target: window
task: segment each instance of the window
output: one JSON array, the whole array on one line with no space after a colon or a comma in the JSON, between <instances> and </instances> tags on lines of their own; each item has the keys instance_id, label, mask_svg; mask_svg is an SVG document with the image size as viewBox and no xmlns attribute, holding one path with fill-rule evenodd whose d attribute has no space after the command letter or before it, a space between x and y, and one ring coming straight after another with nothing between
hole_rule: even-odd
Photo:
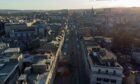
<instances>
[{"instance_id":1,"label":"window","mask_svg":"<svg viewBox=\"0 0 140 84\"><path fill-rule=\"evenodd\" d=\"M98 73L101 73L101 69L98 69Z\"/></svg>"},{"instance_id":2,"label":"window","mask_svg":"<svg viewBox=\"0 0 140 84\"><path fill-rule=\"evenodd\" d=\"M97 81L101 81L101 78L97 78Z\"/></svg>"},{"instance_id":3,"label":"window","mask_svg":"<svg viewBox=\"0 0 140 84\"><path fill-rule=\"evenodd\" d=\"M102 84L100 83L95 83L98 84Z\"/></svg>"},{"instance_id":4,"label":"window","mask_svg":"<svg viewBox=\"0 0 140 84\"><path fill-rule=\"evenodd\" d=\"M108 73L108 71L107 69L105 73Z\"/></svg>"},{"instance_id":5,"label":"window","mask_svg":"<svg viewBox=\"0 0 140 84\"><path fill-rule=\"evenodd\" d=\"M116 75L116 71L114 69L113 74L114 75Z\"/></svg>"},{"instance_id":6,"label":"window","mask_svg":"<svg viewBox=\"0 0 140 84\"><path fill-rule=\"evenodd\" d=\"M105 82L109 82L109 79L104 78L106 79L102 80Z\"/></svg>"},{"instance_id":7,"label":"window","mask_svg":"<svg viewBox=\"0 0 140 84\"><path fill-rule=\"evenodd\" d=\"M116 80L112 79L111 82L112 83L116 83Z\"/></svg>"}]
</instances>

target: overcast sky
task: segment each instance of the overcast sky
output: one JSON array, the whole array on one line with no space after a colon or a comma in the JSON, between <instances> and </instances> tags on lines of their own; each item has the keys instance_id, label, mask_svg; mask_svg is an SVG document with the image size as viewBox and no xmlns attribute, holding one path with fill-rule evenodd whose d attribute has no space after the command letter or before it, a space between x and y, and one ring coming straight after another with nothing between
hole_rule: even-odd
<instances>
[{"instance_id":1,"label":"overcast sky","mask_svg":"<svg viewBox=\"0 0 140 84\"><path fill-rule=\"evenodd\" d=\"M44 9L50 9L48 10L53 9L75 9L88 8L92 8L90 7L94 6L94 8L98 8L113 7L131 7L135 6L136 7L140 7L140 0L100 0L96 1L92 0L0 0L0 9L24 9L22 10L27 9L33 9L37 10Z\"/></svg>"}]
</instances>

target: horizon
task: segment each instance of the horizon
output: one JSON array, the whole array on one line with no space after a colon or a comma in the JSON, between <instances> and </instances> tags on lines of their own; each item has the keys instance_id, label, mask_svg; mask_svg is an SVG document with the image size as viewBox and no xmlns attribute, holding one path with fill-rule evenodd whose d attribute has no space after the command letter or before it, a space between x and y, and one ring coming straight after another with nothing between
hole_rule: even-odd
<instances>
[{"instance_id":1,"label":"horizon","mask_svg":"<svg viewBox=\"0 0 140 84\"><path fill-rule=\"evenodd\" d=\"M7 10L12 11L49 11L53 10L51 11L64 10L88 10L92 9L92 7L90 8L86 8L72 9L73 8L69 9L0 9L0 11L4 11L6 10L9 11ZM120 8L125 8L123 9L132 8L140 8L140 7L105 7L107 8L103 7L105 8L94 8L95 10L98 9L96 10L101 9L114 9L117 8L115 9Z\"/></svg>"},{"instance_id":2,"label":"horizon","mask_svg":"<svg viewBox=\"0 0 140 84\"><path fill-rule=\"evenodd\" d=\"M12 2L9 0L5 0L1 1L0 2L1 2L0 5L0 9L3 10L1 9L7 10L5 9L16 10L55 10L70 9L91 9L92 7L96 9L105 8L109 8L124 7L140 7L140 1L138 0L122 0L124 1L120 0L102 0L98 1L88 0L75 0L77 1L73 0L70 1L66 0L68 1L64 0L55 0L49 1L45 0L37 1L39 0L34 1L36 0L23 0L25 1L13 0Z\"/></svg>"}]
</instances>

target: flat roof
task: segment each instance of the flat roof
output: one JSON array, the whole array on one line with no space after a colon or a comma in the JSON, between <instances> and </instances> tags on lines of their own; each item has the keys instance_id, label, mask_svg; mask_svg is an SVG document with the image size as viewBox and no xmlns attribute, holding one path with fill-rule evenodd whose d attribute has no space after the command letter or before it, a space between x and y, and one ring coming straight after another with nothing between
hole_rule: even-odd
<instances>
[{"instance_id":1,"label":"flat roof","mask_svg":"<svg viewBox=\"0 0 140 84\"><path fill-rule=\"evenodd\" d=\"M93 40L95 39L91 36L89 37L83 37L84 40Z\"/></svg>"},{"instance_id":2,"label":"flat roof","mask_svg":"<svg viewBox=\"0 0 140 84\"><path fill-rule=\"evenodd\" d=\"M35 79L39 84L44 84L46 81L48 77L48 72L41 74L33 74L33 73L28 76L30 81L32 82L30 83L35 83Z\"/></svg>"},{"instance_id":3,"label":"flat roof","mask_svg":"<svg viewBox=\"0 0 140 84\"><path fill-rule=\"evenodd\" d=\"M17 67L18 63L8 62L2 64L4 64L4 66L0 68L0 82L4 82L8 77L13 70Z\"/></svg>"},{"instance_id":4,"label":"flat roof","mask_svg":"<svg viewBox=\"0 0 140 84\"><path fill-rule=\"evenodd\" d=\"M104 38L106 42L110 42L111 43L112 42L112 38L104 37L106 38Z\"/></svg>"},{"instance_id":5,"label":"flat roof","mask_svg":"<svg viewBox=\"0 0 140 84\"><path fill-rule=\"evenodd\" d=\"M102 52L101 48L102 49L101 47L99 52L94 52L93 50L91 54L90 52L89 55L91 59L93 64L96 65L104 66L113 67L118 67L118 62L117 64L115 60L117 60L117 57L111 52L105 49L104 48Z\"/></svg>"},{"instance_id":6,"label":"flat roof","mask_svg":"<svg viewBox=\"0 0 140 84\"><path fill-rule=\"evenodd\" d=\"M0 42L0 46L7 45L7 43Z\"/></svg>"},{"instance_id":7,"label":"flat roof","mask_svg":"<svg viewBox=\"0 0 140 84\"><path fill-rule=\"evenodd\" d=\"M35 80L38 80L36 81L40 83L38 84L44 84L46 82L48 75L49 72L47 71L41 74L32 72L30 72L32 73L28 75L28 79L30 80L29 83L34 84L35 84ZM34 65L43 65L41 64L45 65L44 64L46 65L46 62L50 60L47 60L47 56L45 55L41 56L35 55L30 55L32 56L28 55L26 56L25 56L27 60L31 60L31 61L33 64ZM27 69L30 68L32 67L27 67ZM29 58L30 59L28 59L28 58Z\"/></svg>"},{"instance_id":8,"label":"flat roof","mask_svg":"<svg viewBox=\"0 0 140 84\"><path fill-rule=\"evenodd\" d=\"M9 53L14 52L20 52L20 48L9 48L5 50L4 53L8 53L11 52Z\"/></svg>"},{"instance_id":9,"label":"flat roof","mask_svg":"<svg viewBox=\"0 0 140 84\"><path fill-rule=\"evenodd\" d=\"M117 58L113 53L105 49L104 49L106 53L106 55L105 56L101 56L101 59L104 60L108 60L115 59L116 61Z\"/></svg>"},{"instance_id":10,"label":"flat roof","mask_svg":"<svg viewBox=\"0 0 140 84\"><path fill-rule=\"evenodd\" d=\"M96 36L93 38L105 38L102 36Z\"/></svg>"},{"instance_id":11,"label":"flat roof","mask_svg":"<svg viewBox=\"0 0 140 84\"><path fill-rule=\"evenodd\" d=\"M10 58L19 58L17 57L21 56L23 55L19 53L16 53L12 54Z\"/></svg>"},{"instance_id":12,"label":"flat roof","mask_svg":"<svg viewBox=\"0 0 140 84\"><path fill-rule=\"evenodd\" d=\"M48 58L47 56L49 55L24 55L24 61L30 62L34 64L44 64L48 61L47 57Z\"/></svg>"},{"instance_id":13,"label":"flat roof","mask_svg":"<svg viewBox=\"0 0 140 84\"><path fill-rule=\"evenodd\" d=\"M16 58L20 56L21 55L23 54L20 53L14 53L10 54L0 54L0 62L1 64L1 60L6 60L12 58Z\"/></svg>"}]
</instances>

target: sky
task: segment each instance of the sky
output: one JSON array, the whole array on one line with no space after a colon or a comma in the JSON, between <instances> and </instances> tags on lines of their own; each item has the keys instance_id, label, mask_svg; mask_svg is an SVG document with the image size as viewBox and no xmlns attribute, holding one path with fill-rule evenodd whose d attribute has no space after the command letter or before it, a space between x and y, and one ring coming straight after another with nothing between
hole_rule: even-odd
<instances>
[{"instance_id":1,"label":"sky","mask_svg":"<svg viewBox=\"0 0 140 84\"><path fill-rule=\"evenodd\" d=\"M80 9L85 8L83 9L92 8L92 6L95 8L101 8L116 7L140 7L140 0L95 0L97 1L93 0L0 0L0 9L20 9L24 10L28 9L35 10L45 10L60 9Z\"/></svg>"}]
</instances>

